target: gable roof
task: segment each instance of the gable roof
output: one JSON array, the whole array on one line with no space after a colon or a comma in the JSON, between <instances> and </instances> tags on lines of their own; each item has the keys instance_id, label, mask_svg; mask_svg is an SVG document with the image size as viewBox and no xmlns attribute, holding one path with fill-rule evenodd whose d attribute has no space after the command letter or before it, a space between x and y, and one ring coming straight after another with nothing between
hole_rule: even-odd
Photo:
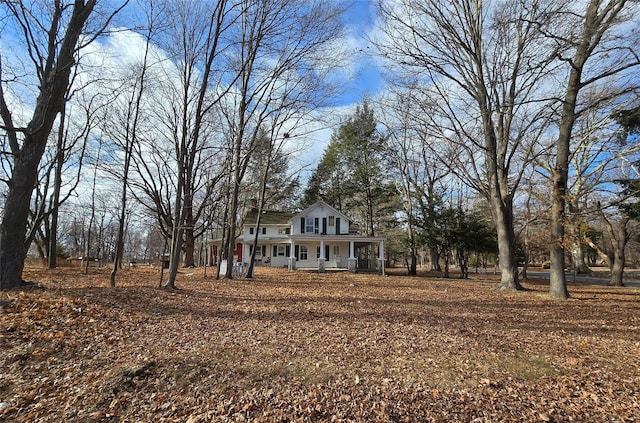
<instances>
[{"instance_id":1,"label":"gable roof","mask_svg":"<svg viewBox=\"0 0 640 423\"><path fill-rule=\"evenodd\" d=\"M331 211L333 215L343 218L350 222L354 220L350 218L350 217L339 211L322 200L317 201L317 202L303 210L295 214L291 218L293 219L299 217L303 217L307 215L311 210L321 206L327 208Z\"/></svg>"},{"instance_id":2,"label":"gable roof","mask_svg":"<svg viewBox=\"0 0 640 423\"><path fill-rule=\"evenodd\" d=\"M263 211L261 219L261 225L288 225L295 213L288 212L276 211ZM252 210L245 215L244 225L250 226L255 224L257 220L258 214L257 210Z\"/></svg>"}]
</instances>

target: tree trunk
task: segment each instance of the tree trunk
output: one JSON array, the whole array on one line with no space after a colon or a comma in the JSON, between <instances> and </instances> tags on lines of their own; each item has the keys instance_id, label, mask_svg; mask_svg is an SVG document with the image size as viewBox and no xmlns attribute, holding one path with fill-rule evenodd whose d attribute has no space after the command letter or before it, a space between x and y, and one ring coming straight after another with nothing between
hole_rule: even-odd
<instances>
[{"instance_id":1,"label":"tree trunk","mask_svg":"<svg viewBox=\"0 0 640 423\"><path fill-rule=\"evenodd\" d=\"M417 255L415 249L415 247L411 247L410 250L409 254L409 258L408 275L411 276L416 276L417 274Z\"/></svg>"},{"instance_id":2,"label":"tree trunk","mask_svg":"<svg viewBox=\"0 0 640 423\"><path fill-rule=\"evenodd\" d=\"M193 178L191 169L185 169L185 184L184 188L185 192L183 204L184 224L184 243L182 247L183 253L183 262L182 266L186 268L195 267L195 234L194 236L195 221L193 211L193 195L192 178ZM193 163L192 158L188 162Z\"/></svg>"},{"instance_id":3,"label":"tree trunk","mask_svg":"<svg viewBox=\"0 0 640 423\"><path fill-rule=\"evenodd\" d=\"M585 261L585 254L583 245L581 241L582 237L579 233L573 242L573 255L574 267L576 267L578 274L588 274L592 271Z\"/></svg>"},{"instance_id":4,"label":"tree trunk","mask_svg":"<svg viewBox=\"0 0 640 423\"><path fill-rule=\"evenodd\" d=\"M231 202L229 213L229 229L227 237L227 266L224 278L227 279L233 279L233 257L235 249L235 243L237 226L236 219L237 221L238 203L240 179L239 174L239 159L235 164L238 168L236 171L236 176L234 179L234 186L233 186ZM240 147L238 146L237 154L240 155Z\"/></svg>"},{"instance_id":5,"label":"tree trunk","mask_svg":"<svg viewBox=\"0 0 640 423\"><path fill-rule=\"evenodd\" d=\"M217 251L217 255L216 259L217 265L215 277L217 281L220 277L220 268L222 260L224 260L227 252L226 246L227 246L226 240L228 236L227 224L228 220L229 208L229 204L228 200L230 196L231 167L229 171L226 183L226 188L227 190L226 195L227 201L225 201L225 204L222 222L223 222L222 234L221 239L220 246ZM227 263L228 266L228 260Z\"/></svg>"},{"instance_id":6,"label":"tree trunk","mask_svg":"<svg viewBox=\"0 0 640 423\"><path fill-rule=\"evenodd\" d=\"M611 274L608 286L624 286L623 279L625 263L625 249L629 238L629 234L627 228L629 220L628 216L624 215L618 223L614 226L603 214L602 217L606 225L611 238L612 253L611 256L612 258L610 268Z\"/></svg>"},{"instance_id":7,"label":"tree trunk","mask_svg":"<svg viewBox=\"0 0 640 423\"><path fill-rule=\"evenodd\" d=\"M262 200L260 206L258 210L258 215L256 221L256 226L254 238L252 242L252 249L250 258L248 268L246 272L246 278L253 278L254 276L255 259L257 252L258 239L260 231L261 218L262 212Z\"/></svg>"},{"instance_id":8,"label":"tree trunk","mask_svg":"<svg viewBox=\"0 0 640 423\"><path fill-rule=\"evenodd\" d=\"M500 290L518 290L522 289L518 277L518 269L516 257L516 238L513 223L513 218L510 198L504 199L500 198L499 193L495 191L491 197L492 200L491 205L496 227L498 242L498 262L501 274L501 279L500 283L496 288Z\"/></svg>"},{"instance_id":9,"label":"tree trunk","mask_svg":"<svg viewBox=\"0 0 640 423\"><path fill-rule=\"evenodd\" d=\"M29 212L31 195L37 179L37 168L46 140L46 135L41 143L42 147L34 151L24 151L38 141L34 140L24 147L21 155L14 158L14 168L5 203L0 236L0 289L9 289L18 287L22 285L22 275L26 254L25 243L27 220ZM49 255L56 254L54 249ZM28 137L31 141L35 137Z\"/></svg>"},{"instance_id":10,"label":"tree trunk","mask_svg":"<svg viewBox=\"0 0 640 423\"><path fill-rule=\"evenodd\" d=\"M195 267L195 240L193 228L189 228L184 230L184 244L183 249L184 253L183 266L188 268ZM188 225L187 221L184 223Z\"/></svg>"},{"instance_id":11,"label":"tree trunk","mask_svg":"<svg viewBox=\"0 0 640 423\"><path fill-rule=\"evenodd\" d=\"M440 261L439 259L440 257L437 248L432 247L428 247L429 252L430 270L440 272L442 269L440 265Z\"/></svg>"},{"instance_id":12,"label":"tree trunk","mask_svg":"<svg viewBox=\"0 0 640 423\"><path fill-rule=\"evenodd\" d=\"M408 275L413 276L417 275L417 252L415 235L413 227L412 209L410 204L407 208L408 218L408 227L407 227L409 247L409 256ZM407 196L411 195L410 194L409 190L407 190ZM408 203L412 202L410 198L408 202Z\"/></svg>"},{"instance_id":13,"label":"tree trunk","mask_svg":"<svg viewBox=\"0 0 640 423\"><path fill-rule=\"evenodd\" d=\"M178 170L178 180L177 185L178 189L176 193L172 232L170 254L170 261L167 281L165 285L166 288L174 289L180 260L183 238L182 209L182 203L181 199L182 195L182 188L184 184L182 180L182 171Z\"/></svg>"},{"instance_id":14,"label":"tree trunk","mask_svg":"<svg viewBox=\"0 0 640 423\"><path fill-rule=\"evenodd\" d=\"M442 254L443 259L444 263L443 274L444 278L449 278L449 269L450 255L449 251L446 251L445 254Z\"/></svg>"},{"instance_id":15,"label":"tree trunk","mask_svg":"<svg viewBox=\"0 0 640 423\"><path fill-rule=\"evenodd\" d=\"M565 222L565 196L568 172L567 167L569 152L568 137L566 143L558 144L558 148L557 161L560 168L556 167L554 174L550 229L551 242L550 249L550 286L549 291L552 296L562 299L569 299L565 270L564 226ZM565 163L564 170L561 165L563 161Z\"/></svg>"},{"instance_id":16,"label":"tree trunk","mask_svg":"<svg viewBox=\"0 0 640 423\"><path fill-rule=\"evenodd\" d=\"M193 198L192 194L185 195L185 200L183 204L185 216L184 217L184 244L182 248L184 254L182 266L186 268L195 267L195 238L194 234L195 220L193 216ZM191 192L191 182L185 182L185 190Z\"/></svg>"},{"instance_id":17,"label":"tree trunk","mask_svg":"<svg viewBox=\"0 0 640 423\"><path fill-rule=\"evenodd\" d=\"M616 249L614 256L613 264L611 268L611 273L610 280L608 283L609 286L616 286L623 287L624 285L623 279L625 263L625 258L624 247L619 245Z\"/></svg>"},{"instance_id":18,"label":"tree trunk","mask_svg":"<svg viewBox=\"0 0 640 423\"><path fill-rule=\"evenodd\" d=\"M60 193L62 182L62 173L64 161L64 131L66 115L64 107L60 114L60 118L58 134L56 158L54 176L54 189L51 200L51 227L49 239L49 250L50 252L48 262L48 268L53 269L57 267L57 241L58 221L60 201Z\"/></svg>"}]
</instances>

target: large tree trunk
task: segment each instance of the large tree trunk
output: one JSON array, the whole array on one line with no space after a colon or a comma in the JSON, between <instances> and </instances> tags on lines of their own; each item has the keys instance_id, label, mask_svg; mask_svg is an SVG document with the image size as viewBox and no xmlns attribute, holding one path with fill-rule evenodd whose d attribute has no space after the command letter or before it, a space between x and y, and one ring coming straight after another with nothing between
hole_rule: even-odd
<instances>
[{"instance_id":1,"label":"large tree trunk","mask_svg":"<svg viewBox=\"0 0 640 423\"><path fill-rule=\"evenodd\" d=\"M37 168L46 143L46 134L40 143L33 139L37 137L29 137L32 141L23 148L21 155L14 158L14 169L6 199L0 232L0 289L16 288L22 285L22 275L26 253L25 239L26 235L27 217L29 212L31 195L37 179ZM35 144L41 145L35 145L35 149L27 148ZM49 255L56 254L54 249Z\"/></svg>"},{"instance_id":2,"label":"large tree trunk","mask_svg":"<svg viewBox=\"0 0 640 423\"><path fill-rule=\"evenodd\" d=\"M584 247L581 241L582 237L580 234L577 234L577 238L574 239L572 248L573 254L574 267L576 268L578 274L589 274L591 271L591 269L586 262L585 257Z\"/></svg>"},{"instance_id":3,"label":"large tree trunk","mask_svg":"<svg viewBox=\"0 0 640 423\"><path fill-rule=\"evenodd\" d=\"M83 0L75 2L57 58L55 56L55 49L48 49L49 56L40 58L46 63L45 72L40 81L40 90L31 120L27 126L21 148L17 141L17 132L14 128L10 112L2 91L0 110L13 155L14 165L8 188L0 230L0 290L22 286L22 273L27 250L26 242L26 230L32 192L36 184L38 167L57 114L62 111L72 68L75 62L76 45L85 23L97 1L92 0L84 4ZM50 31L55 34L64 11L62 7L56 7Z\"/></svg>"},{"instance_id":4,"label":"large tree trunk","mask_svg":"<svg viewBox=\"0 0 640 423\"><path fill-rule=\"evenodd\" d=\"M569 298L565 272L565 231L566 215L565 211L567 199L566 199L568 175L568 167L570 155L570 143L575 117L575 111L578 93L580 88L581 68L573 67L570 73L567 91L565 95L559 132L556 148L556 164L552 172L553 176L550 233L551 238L550 253L550 295L563 299ZM585 51L576 53L576 58L580 54L587 55ZM585 58L581 58L580 63L584 64Z\"/></svg>"},{"instance_id":5,"label":"large tree trunk","mask_svg":"<svg viewBox=\"0 0 640 423\"><path fill-rule=\"evenodd\" d=\"M511 211L510 205L505 205L502 200L497 198L495 194L491 205L497 232L499 256L499 266L501 274L501 279L500 283L496 288L500 290L518 290L522 289L518 277L518 269L516 257L516 238L513 223L513 217Z\"/></svg>"},{"instance_id":6,"label":"large tree trunk","mask_svg":"<svg viewBox=\"0 0 640 423\"><path fill-rule=\"evenodd\" d=\"M610 280L608 283L609 286L616 286L623 287L624 285L623 279L625 263L625 258L624 247L620 248L619 245L615 253L613 262L613 266L611 268L611 273Z\"/></svg>"},{"instance_id":7,"label":"large tree trunk","mask_svg":"<svg viewBox=\"0 0 640 423\"><path fill-rule=\"evenodd\" d=\"M617 221L615 226L604 215L602 216L611 238L612 253L611 256L612 258L610 266L611 275L608 285L613 286L624 286L623 279L625 263L625 249L629 238L629 234L627 228L630 219L625 214L618 223Z\"/></svg>"},{"instance_id":8,"label":"large tree trunk","mask_svg":"<svg viewBox=\"0 0 640 423\"><path fill-rule=\"evenodd\" d=\"M416 251L414 246L410 247L409 258L408 274L409 276L413 276L417 275L417 256Z\"/></svg>"},{"instance_id":9,"label":"large tree trunk","mask_svg":"<svg viewBox=\"0 0 640 423\"><path fill-rule=\"evenodd\" d=\"M413 276L417 275L417 255L416 240L415 233L413 227L412 209L410 205L407 207L408 219L408 224L407 231L409 246L409 252L408 275ZM407 189L407 196L411 195L410 194ZM410 198L409 204L411 200Z\"/></svg>"},{"instance_id":10,"label":"large tree trunk","mask_svg":"<svg viewBox=\"0 0 640 423\"><path fill-rule=\"evenodd\" d=\"M228 213L228 223L227 221L228 230L226 242L226 247L227 265L224 277L226 279L233 279L233 259L235 248L235 244L237 225L237 219L239 196L240 186L242 177L241 166L242 142L244 134L244 120L245 104L244 99L241 101L240 112L241 122L239 132L235 140L235 144L233 148L233 165L232 169L233 173L231 195Z\"/></svg>"},{"instance_id":11,"label":"large tree trunk","mask_svg":"<svg viewBox=\"0 0 640 423\"><path fill-rule=\"evenodd\" d=\"M168 278L165 287L167 288L174 289L179 265L182 248L183 238L183 217L182 213L183 209L182 204L182 189L184 185L184 182L181 175L183 174L181 169L179 169L178 174L177 190L175 200L172 232L171 237L170 258L168 274Z\"/></svg>"},{"instance_id":12,"label":"large tree trunk","mask_svg":"<svg viewBox=\"0 0 640 423\"><path fill-rule=\"evenodd\" d=\"M556 167L554 171L550 229L551 242L550 249L550 286L549 291L552 296L563 299L569 298L565 270L564 226L565 222L565 198L567 179L567 167L569 152L568 137L565 143L558 143L558 148L557 161L560 168ZM561 165L563 161L565 163L564 170Z\"/></svg>"}]
</instances>

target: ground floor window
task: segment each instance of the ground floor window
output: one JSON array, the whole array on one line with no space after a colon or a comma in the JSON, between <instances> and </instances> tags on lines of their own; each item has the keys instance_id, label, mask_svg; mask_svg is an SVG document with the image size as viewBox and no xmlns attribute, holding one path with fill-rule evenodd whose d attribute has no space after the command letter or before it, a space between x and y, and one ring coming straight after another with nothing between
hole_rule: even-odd
<instances>
[{"instance_id":1,"label":"ground floor window","mask_svg":"<svg viewBox=\"0 0 640 423\"><path fill-rule=\"evenodd\" d=\"M304 245L301 245L299 248L299 260L308 260L308 247Z\"/></svg>"},{"instance_id":2,"label":"ground floor window","mask_svg":"<svg viewBox=\"0 0 640 423\"><path fill-rule=\"evenodd\" d=\"M265 245L261 245L263 246L258 246L257 253L258 257L259 256L265 257L267 254L267 246ZM249 245L249 253L252 254L253 252L253 245Z\"/></svg>"}]
</instances>

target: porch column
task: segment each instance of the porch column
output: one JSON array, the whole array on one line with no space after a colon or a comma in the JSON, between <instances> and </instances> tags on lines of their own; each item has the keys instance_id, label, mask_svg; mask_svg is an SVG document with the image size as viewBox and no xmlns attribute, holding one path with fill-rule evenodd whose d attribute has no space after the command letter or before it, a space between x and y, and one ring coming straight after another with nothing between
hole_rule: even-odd
<instances>
[{"instance_id":1,"label":"porch column","mask_svg":"<svg viewBox=\"0 0 640 423\"><path fill-rule=\"evenodd\" d=\"M355 273L357 272L357 260L355 257L355 248L354 244L355 244L353 240L352 240L350 241L349 242L349 250L348 267L348 271Z\"/></svg>"},{"instance_id":2,"label":"porch column","mask_svg":"<svg viewBox=\"0 0 640 423\"><path fill-rule=\"evenodd\" d=\"M320 239L320 252L318 260L318 270L321 274L325 272L325 266L324 245L324 240Z\"/></svg>"},{"instance_id":3,"label":"porch column","mask_svg":"<svg viewBox=\"0 0 640 423\"><path fill-rule=\"evenodd\" d=\"M295 244L294 240L291 240L290 245L290 256L288 259L288 267L289 271L297 270L296 269L296 265L295 248Z\"/></svg>"},{"instance_id":4,"label":"porch column","mask_svg":"<svg viewBox=\"0 0 640 423\"><path fill-rule=\"evenodd\" d=\"M384 277L385 273L385 266L384 247L384 240L381 240L379 244L379 257L381 268L381 273Z\"/></svg>"}]
</instances>

